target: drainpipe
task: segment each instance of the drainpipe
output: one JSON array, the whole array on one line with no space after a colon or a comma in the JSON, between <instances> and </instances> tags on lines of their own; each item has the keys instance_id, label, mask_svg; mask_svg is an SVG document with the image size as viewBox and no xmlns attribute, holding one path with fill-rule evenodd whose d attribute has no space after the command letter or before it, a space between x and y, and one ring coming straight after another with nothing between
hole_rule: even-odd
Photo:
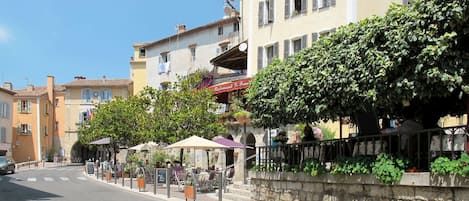
<instances>
[{"instance_id":1,"label":"drainpipe","mask_svg":"<svg viewBox=\"0 0 469 201\"><path fill-rule=\"evenodd\" d=\"M37 97L36 100L36 110L37 120L36 124L37 142L37 160L41 160L42 158L42 153L41 146L42 148L41 137L41 121L40 116L41 118L40 101L40 97Z\"/></svg>"}]
</instances>

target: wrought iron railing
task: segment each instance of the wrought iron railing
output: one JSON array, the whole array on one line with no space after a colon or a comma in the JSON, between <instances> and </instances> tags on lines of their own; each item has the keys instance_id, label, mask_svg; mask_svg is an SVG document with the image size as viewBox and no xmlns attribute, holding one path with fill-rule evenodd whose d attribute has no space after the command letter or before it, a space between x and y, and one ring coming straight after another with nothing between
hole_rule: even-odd
<instances>
[{"instance_id":1,"label":"wrought iron railing","mask_svg":"<svg viewBox=\"0 0 469 201\"><path fill-rule=\"evenodd\" d=\"M280 144L268 146L260 146L256 147L256 151L257 155L256 164L270 170L284 170L287 168L302 168L308 160L316 160L322 163L333 162L337 159L344 157L366 156L373 157L382 152L405 158L409 161L409 165L424 171L428 171L432 161L440 156L446 156L454 159L459 157L461 153L468 151L469 146L467 145L468 131L466 126L459 126L457 127L448 127L444 128L428 129L408 134L397 132L392 133L361 136L338 139L297 143L291 144Z\"/></svg>"}]
</instances>

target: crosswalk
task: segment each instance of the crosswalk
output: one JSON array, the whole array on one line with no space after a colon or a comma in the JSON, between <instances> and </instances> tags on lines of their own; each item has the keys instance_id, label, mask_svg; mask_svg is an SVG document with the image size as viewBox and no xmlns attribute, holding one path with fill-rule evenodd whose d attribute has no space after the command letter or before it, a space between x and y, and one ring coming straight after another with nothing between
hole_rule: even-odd
<instances>
[{"instance_id":1,"label":"crosswalk","mask_svg":"<svg viewBox=\"0 0 469 201\"><path fill-rule=\"evenodd\" d=\"M58 177L42 177L38 178L36 177L18 178L14 179L17 181L36 182L42 181L47 182L54 182L56 181L69 182L73 180L86 181L89 179L87 178L82 176L74 177L69 177L62 176ZM0 178L0 182L4 180L1 176Z\"/></svg>"}]
</instances>

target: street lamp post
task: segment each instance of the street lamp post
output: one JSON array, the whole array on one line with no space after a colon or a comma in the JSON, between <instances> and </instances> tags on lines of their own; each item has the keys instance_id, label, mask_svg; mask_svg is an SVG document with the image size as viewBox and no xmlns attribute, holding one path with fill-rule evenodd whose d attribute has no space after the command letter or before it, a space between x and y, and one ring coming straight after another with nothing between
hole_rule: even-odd
<instances>
[{"instance_id":1,"label":"street lamp post","mask_svg":"<svg viewBox=\"0 0 469 201\"><path fill-rule=\"evenodd\" d=\"M247 144L246 135L246 122L244 122L243 125L243 144L244 144L243 148L244 168L243 167L244 171L244 175L243 175L244 177L243 184L247 184L247 151L246 146L247 146L246 142Z\"/></svg>"}]
</instances>

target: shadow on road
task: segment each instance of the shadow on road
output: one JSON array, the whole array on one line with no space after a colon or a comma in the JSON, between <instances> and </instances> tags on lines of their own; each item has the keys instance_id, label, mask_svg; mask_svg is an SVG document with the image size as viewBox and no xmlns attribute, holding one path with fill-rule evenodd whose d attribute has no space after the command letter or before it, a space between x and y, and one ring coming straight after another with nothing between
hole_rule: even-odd
<instances>
[{"instance_id":1,"label":"shadow on road","mask_svg":"<svg viewBox=\"0 0 469 201\"><path fill-rule=\"evenodd\" d=\"M20 185L23 180L10 177L11 176L5 176L1 175L0 178L0 200L6 200L4 201L11 200L20 201L43 200L48 200L51 198L57 198L62 196L57 195Z\"/></svg>"}]
</instances>

